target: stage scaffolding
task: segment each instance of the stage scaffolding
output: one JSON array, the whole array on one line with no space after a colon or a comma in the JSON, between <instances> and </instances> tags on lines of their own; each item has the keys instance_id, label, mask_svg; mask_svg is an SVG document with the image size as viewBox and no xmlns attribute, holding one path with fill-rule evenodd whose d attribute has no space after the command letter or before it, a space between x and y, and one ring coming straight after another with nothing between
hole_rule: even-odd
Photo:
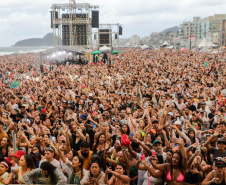
<instances>
[{"instance_id":1,"label":"stage scaffolding","mask_svg":"<svg viewBox=\"0 0 226 185\"><path fill-rule=\"evenodd\" d=\"M92 47L92 28L91 11L94 10L98 10L99 6L95 5L91 5L87 3L76 3L76 0L69 0L69 4L52 4L51 11L52 15L53 37L53 43L54 47L61 46L62 46L62 27L65 25L69 26L69 35L66 35L69 37L69 41L68 46L76 46L83 47L89 49L93 48ZM86 39L85 37L86 44L82 43L78 43L77 38L76 27L81 25L85 25L86 32L85 35ZM66 15L65 14L69 16L67 17L62 18L62 15ZM83 17L77 15L84 15Z\"/></svg>"}]
</instances>

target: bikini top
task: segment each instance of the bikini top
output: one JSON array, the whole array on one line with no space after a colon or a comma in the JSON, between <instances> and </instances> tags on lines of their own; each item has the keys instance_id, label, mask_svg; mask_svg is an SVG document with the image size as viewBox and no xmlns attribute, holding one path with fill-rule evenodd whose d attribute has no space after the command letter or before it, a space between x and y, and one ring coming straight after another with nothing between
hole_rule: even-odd
<instances>
[{"instance_id":1,"label":"bikini top","mask_svg":"<svg viewBox=\"0 0 226 185\"><path fill-rule=\"evenodd\" d=\"M184 175L180 172L178 179L177 178L176 182L183 182L184 180ZM171 172L169 171L166 177L167 181L172 182Z\"/></svg>"}]
</instances>

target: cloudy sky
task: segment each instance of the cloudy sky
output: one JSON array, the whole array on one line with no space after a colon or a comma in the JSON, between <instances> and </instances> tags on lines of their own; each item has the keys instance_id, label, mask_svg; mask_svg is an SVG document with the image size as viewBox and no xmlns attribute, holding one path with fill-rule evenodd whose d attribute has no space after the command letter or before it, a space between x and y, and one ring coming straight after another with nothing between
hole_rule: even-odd
<instances>
[{"instance_id":1,"label":"cloudy sky","mask_svg":"<svg viewBox=\"0 0 226 185\"><path fill-rule=\"evenodd\" d=\"M142 37L150 35L151 32L159 32L167 28L174 26L179 26L184 20L192 20L192 16L199 16L203 18L215 14L226 14L226 0L77 0L77 2L86 2L92 5L100 5L100 23L120 23L123 27L123 38L127 38L136 34ZM41 38L47 33L52 32L50 25L50 8L52 3L64 3L69 1L67 0L0 0L0 46L10 46L19 40L36 37Z\"/></svg>"}]
</instances>

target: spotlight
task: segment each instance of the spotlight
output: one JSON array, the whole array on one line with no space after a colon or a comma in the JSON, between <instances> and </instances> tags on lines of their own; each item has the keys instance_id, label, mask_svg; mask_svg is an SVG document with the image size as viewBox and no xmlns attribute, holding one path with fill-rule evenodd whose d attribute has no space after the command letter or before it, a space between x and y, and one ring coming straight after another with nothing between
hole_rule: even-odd
<instances>
[{"instance_id":1,"label":"spotlight","mask_svg":"<svg viewBox=\"0 0 226 185\"><path fill-rule=\"evenodd\" d=\"M49 56L46 57L49 58Z\"/></svg>"},{"instance_id":2,"label":"spotlight","mask_svg":"<svg viewBox=\"0 0 226 185\"><path fill-rule=\"evenodd\" d=\"M69 53L69 55L72 55L72 53Z\"/></svg>"}]
</instances>

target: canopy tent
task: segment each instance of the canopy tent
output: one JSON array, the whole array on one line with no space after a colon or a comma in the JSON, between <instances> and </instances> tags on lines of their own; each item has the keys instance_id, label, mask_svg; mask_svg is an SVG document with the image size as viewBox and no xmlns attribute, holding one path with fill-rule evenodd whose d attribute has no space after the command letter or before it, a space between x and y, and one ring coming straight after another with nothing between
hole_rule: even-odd
<instances>
[{"instance_id":1,"label":"canopy tent","mask_svg":"<svg viewBox=\"0 0 226 185\"><path fill-rule=\"evenodd\" d=\"M101 54L101 51L95 50L97 51L94 51L91 53L92 55Z\"/></svg>"},{"instance_id":2,"label":"canopy tent","mask_svg":"<svg viewBox=\"0 0 226 185\"><path fill-rule=\"evenodd\" d=\"M120 53L116 50L115 50L111 53L113 54L117 54Z\"/></svg>"},{"instance_id":3,"label":"canopy tent","mask_svg":"<svg viewBox=\"0 0 226 185\"><path fill-rule=\"evenodd\" d=\"M149 47L149 46L145 44L146 45L144 45L139 48L144 49L150 48Z\"/></svg>"},{"instance_id":4,"label":"canopy tent","mask_svg":"<svg viewBox=\"0 0 226 185\"><path fill-rule=\"evenodd\" d=\"M205 37L204 37L198 46L199 47L216 47L218 46L214 44L210 41L207 41Z\"/></svg>"},{"instance_id":5,"label":"canopy tent","mask_svg":"<svg viewBox=\"0 0 226 185\"><path fill-rule=\"evenodd\" d=\"M163 46L169 46L170 44L166 41L164 41L162 45Z\"/></svg>"},{"instance_id":6,"label":"canopy tent","mask_svg":"<svg viewBox=\"0 0 226 185\"><path fill-rule=\"evenodd\" d=\"M173 46L170 46L165 48L169 49L173 49L175 47Z\"/></svg>"},{"instance_id":7,"label":"canopy tent","mask_svg":"<svg viewBox=\"0 0 226 185\"><path fill-rule=\"evenodd\" d=\"M65 60L65 58L71 58L73 56L81 55L85 55L85 56L92 51L81 47L69 46L57 46L59 47L54 47L40 52L38 53L36 61L37 60L39 62L43 61L47 61L47 59L50 63L56 60L61 61Z\"/></svg>"},{"instance_id":8,"label":"canopy tent","mask_svg":"<svg viewBox=\"0 0 226 185\"><path fill-rule=\"evenodd\" d=\"M105 44L104 46L98 49L102 52L110 52L111 50L111 48L106 46Z\"/></svg>"}]
</instances>

